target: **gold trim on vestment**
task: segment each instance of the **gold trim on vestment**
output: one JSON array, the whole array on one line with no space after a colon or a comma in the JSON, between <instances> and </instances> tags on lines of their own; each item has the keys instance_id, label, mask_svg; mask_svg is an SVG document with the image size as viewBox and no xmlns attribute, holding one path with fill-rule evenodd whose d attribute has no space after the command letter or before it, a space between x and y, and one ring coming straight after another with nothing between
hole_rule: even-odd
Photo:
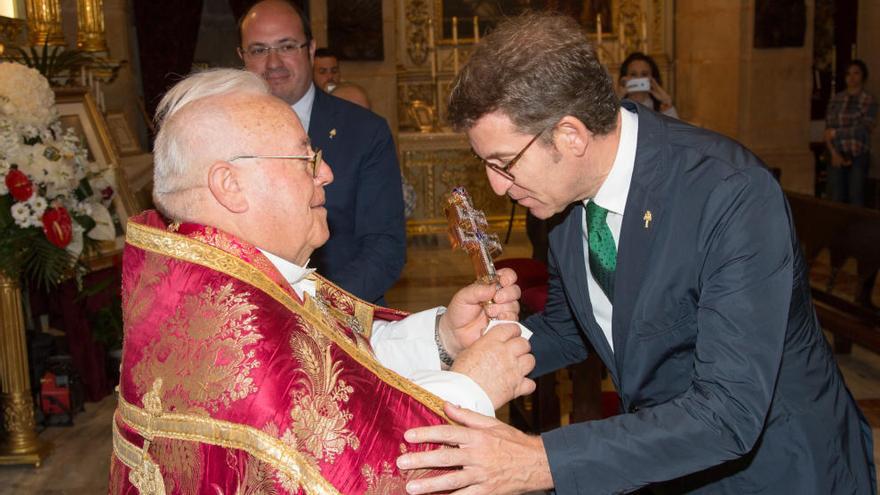
<instances>
[{"instance_id":1,"label":"gold trim on vestment","mask_svg":"<svg viewBox=\"0 0 880 495\"><path fill-rule=\"evenodd\" d=\"M279 439L253 427L196 415L163 412L159 417L129 403L120 395L118 399L117 414L122 421L139 435L205 443L229 449L241 450L283 472L302 486L311 494L341 495L339 491L320 474L318 467L306 460L303 455L296 450L287 446ZM129 462L134 458L143 459L143 450L130 443L114 430L114 452L118 438L123 454L116 454L130 468L135 469Z\"/></svg>"},{"instance_id":2,"label":"gold trim on vestment","mask_svg":"<svg viewBox=\"0 0 880 495\"><path fill-rule=\"evenodd\" d=\"M161 471L146 449L138 447L124 438L118 428L117 420L118 412L112 420L113 450L116 457L130 469L129 480L137 489L140 495L165 495L165 484Z\"/></svg>"},{"instance_id":3,"label":"gold trim on vestment","mask_svg":"<svg viewBox=\"0 0 880 495\"><path fill-rule=\"evenodd\" d=\"M443 400L378 363L374 356L368 353L327 325L319 311L312 305L302 305L265 274L249 263L220 249L178 234L129 221L126 233L126 242L134 247L205 267L229 275L262 291L295 313L304 314L319 331L354 359L377 376L380 380L417 400L433 412L451 423L443 411Z\"/></svg>"}]
</instances>

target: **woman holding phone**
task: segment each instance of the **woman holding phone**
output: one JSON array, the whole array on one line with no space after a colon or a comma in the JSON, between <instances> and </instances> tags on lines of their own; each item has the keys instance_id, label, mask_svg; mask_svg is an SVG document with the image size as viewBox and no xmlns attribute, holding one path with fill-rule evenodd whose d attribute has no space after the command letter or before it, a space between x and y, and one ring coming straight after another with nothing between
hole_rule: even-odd
<instances>
[{"instance_id":1,"label":"woman holding phone","mask_svg":"<svg viewBox=\"0 0 880 495\"><path fill-rule=\"evenodd\" d=\"M662 79L656 62L649 56L641 52L634 52L627 57L621 65L619 83L617 88L618 94L622 98L627 98L649 107L668 116L678 118L678 114L672 103L671 96L662 88Z\"/></svg>"}]
</instances>

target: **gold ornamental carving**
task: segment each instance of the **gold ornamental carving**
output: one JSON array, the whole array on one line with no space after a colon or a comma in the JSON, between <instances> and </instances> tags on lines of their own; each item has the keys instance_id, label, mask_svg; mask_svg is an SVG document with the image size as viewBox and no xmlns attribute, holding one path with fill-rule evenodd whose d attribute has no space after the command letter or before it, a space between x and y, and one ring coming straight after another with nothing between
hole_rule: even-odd
<instances>
[{"instance_id":1,"label":"gold ornamental carving","mask_svg":"<svg viewBox=\"0 0 880 495\"><path fill-rule=\"evenodd\" d=\"M108 50L105 38L105 31L103 7L103 0L77 0L78 35L77 44L77 48L87 52L106 52Z\"/></svg>"},{"instance_id":2,"label":"gold ornamental carving","mask_svg":"<svg viewBox=\"0 0 880 495\"><path fill-rule=\"evenodd\" d=\"M0 408L3 412L4 441L0 445L0 464L32 464L39 465L48 453L49 447L38 440L34 427L34 406L31 393L27 354L25 340L20 288L16 280L0 275L0 382L2 389L0 396Z\"/></svg>"},{"instance_id":3,"label":"gold ornamental carving","mask_svg":"<svg viewBox=\"0 0 880 495\"><path fill-rule=\"evenodd\" d=\"M430 51L428 36L428 24L431 18L428 8L429 6L427 0L412 0L407 4L406 11L406 19L408 22L406 28L407 54L414 65L421 66L425 64L428 59L429 49Z\"/></svg>"},{"instance_id":4,"label":"gold ornamental carving","mask_svg":"<svg viewBox=\"0 0 880 495\"><path fill-rule=\"evenodd\" d=\"M60 0L27 0L26 7L27 18L29 34L29 44L33 46L41 46L45 44L52 46L65 46L65 41L62 28L62 21L60 5Z\"/></svg>"}]
</instances>

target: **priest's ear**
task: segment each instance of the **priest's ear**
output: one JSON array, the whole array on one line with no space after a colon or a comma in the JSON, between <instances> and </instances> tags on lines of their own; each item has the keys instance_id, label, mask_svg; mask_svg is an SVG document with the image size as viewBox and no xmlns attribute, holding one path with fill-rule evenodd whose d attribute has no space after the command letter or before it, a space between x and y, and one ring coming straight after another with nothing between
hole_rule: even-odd
<instances>
[{"instance_id":1,"label":"priest's ear","mask_svg":"<svg viewBox=\"0 0 880 495\"><path fill-rule=\"evenodd\" d=\"M248 202L244 190L240 174L240 170L227 161L216 161L209 167L208 176L208 188L217 202L228 210L233 213L243 213L247 211L248 207Z\"/></svg>"}]
</instances>

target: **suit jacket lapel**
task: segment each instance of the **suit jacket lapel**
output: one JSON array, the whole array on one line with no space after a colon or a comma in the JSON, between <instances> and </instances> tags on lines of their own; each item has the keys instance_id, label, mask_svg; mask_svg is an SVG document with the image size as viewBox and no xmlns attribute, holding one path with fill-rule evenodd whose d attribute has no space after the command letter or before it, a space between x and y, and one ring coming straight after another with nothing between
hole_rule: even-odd
<instances>
[{"instance_id":1,"label":"suit jacket lapel","mask_svg":"<svg viewBox=\"0 0 880 495\"><path fill-rule=\"evenodd\" d=\"M559 264L558 269L567 293L572 300L572 312L582 327L587 330L588 336L595 350L606 365L613 363L613 354L605 336L594 317L591 303L589 297L588 283L586 273L582 227L584 208L583 203L577 203L572 206L563 224L551 232L551 236L559 236L559 241L553 244L555 252L559 246L559 252L556 258Z\"/></svg>"},{"instance_id":2,"label":"suit jacket lapel","mask_svg":"<svg viewBox=\"0 0 880 495\"><path fill-rule=\"evenodd\" d=\"M329 95L325 94L321 89L316 87L315 97L310 117L310 122L308 134L313 147L317 147L326 151L329 146L333 144L329 134L334 122L333 106L328 104Z\"/></svg>"},{"instance_id":3,"label":"suit jacket lapel","mask_svg":"<svg viewBox=\"0 0 880 495\"><path fill-rule=\"evenodd\" d=\"M663 208L665 202L657 187L657 183L663 179L657 174L667 160L665 144L665 127L659 118L647 111L639 112L637 152L620 235L615 282L615 300L612 319L612 330L616 361L619 366L623 361L633 313L643 281L648 261L652 251L651 246L664 221ZM625 105L638 111L639 104Z\"/></svg>"}]
</instances>

